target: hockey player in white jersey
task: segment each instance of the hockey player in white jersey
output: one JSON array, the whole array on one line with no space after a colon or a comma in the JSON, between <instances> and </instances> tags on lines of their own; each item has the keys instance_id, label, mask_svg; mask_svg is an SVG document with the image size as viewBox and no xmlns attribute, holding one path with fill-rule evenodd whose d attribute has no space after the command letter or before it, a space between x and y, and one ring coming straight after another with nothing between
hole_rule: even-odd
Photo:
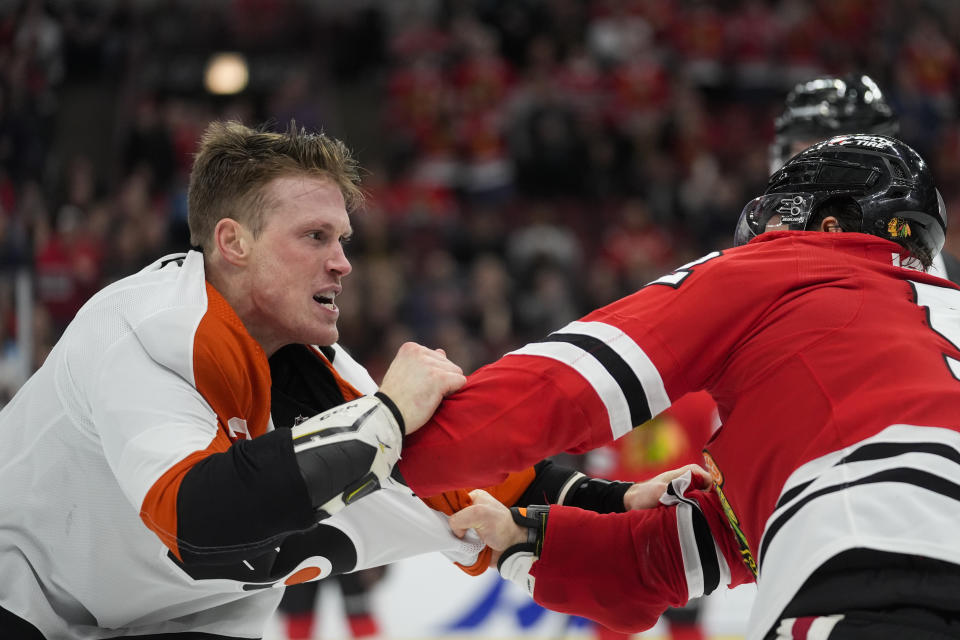
<instances>
[{"instance_id":1,"label":"hockey player in white jersey","mask_svg":"<svg viewBox=\"0 0 960 640\"><path fill-rule=\"evenodd\" d=\"M213 123L205 134L190 182L190 224L196 251L165 258L99 292L82 308L44 364L0 415L0 575L0 638L66 640L149 636L153 640L259 638L285 587L437 550L474 575L488 568L491 553L477 538L461 540L450 532L445 515L470 504L465 490L419 499L394 472L402 436L422 426L444 395L463 384L462 372L439 352L412 344L403 345L380 386L338 344L336 297L350 268L340 242L351 233L348 212L359 203L357 170L345 147L337 141L291 128L285 135L254 131L237 124ZM604 512L651 506L662 493L657 484L636 485L593 480L543 461L486 490L508 505L547 501Z\"/></svg>"},{"instance_id":2,"label":"hockey player in white jersey","mask_svg":"<svg viewBox=\"0 0 960 640\"><path fill-rule=\"evenodd\" d=\"M361 202L356 165L342 142L292 129L283 134L254 131L235 123L213 123L206 132L191 175L189 220L196 251L161 261L100 291L81 309L43 365L0 414L0 637L76 640L149 635L153 638L259 638L282 593L280 586L434 549L469 555L479 547L430 537L439 515L410 499L410 541L394 533L395 544L372 548L355 544L356 558L326 557L327 540L345 536L363 540L345 506L355 502L372 514L379 496L358 500L389 480L404 433L418 429L445 395L463 384L463 373L441 353L412 343L403 346L375 395L363 396L289 429L273 429L269 357L287 344L333 344L337 338L335 298L350 267L340 243L351 233L348 211Z\"/></svg>"}]
</instances>

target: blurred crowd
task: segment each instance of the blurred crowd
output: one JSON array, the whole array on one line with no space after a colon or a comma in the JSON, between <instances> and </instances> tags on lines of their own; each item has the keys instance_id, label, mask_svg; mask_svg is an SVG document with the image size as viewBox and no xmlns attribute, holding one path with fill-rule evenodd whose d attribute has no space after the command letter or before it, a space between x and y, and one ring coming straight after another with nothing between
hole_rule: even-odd
<instances>
[{"instance_id":1,"label":"blurred crowd","mask_svg":"<svg viewBox=\"0 0 960 640\"><path fill-rule=\"evenodd\" d=\"M773 123L791 86L816 75L864 72L874 77L901 118L901 136L932 162L956 231L960 206L960 128L956 106L960 84L960 4L948 0L368 0L345 3L332 0L0 0L0 404L21 383L20 371L38 366L68 321L92 292L169 252L187 250L186 190L192 150L208 120L225 117L284 129L290 121L340 137L353 147L367 171L368 207L354 217L355 239L347 249L354 268L340 297L342 343L378 376L404 339L444 348L467 372L717 247L728 246L738 211L765 185ZM241 51L250 63L250 86L236 97L210 96L202 88L203 63L219 50ZM33 286L31 346L19 345L14 275L26 272Z\"/></svg>"}]
</instances>

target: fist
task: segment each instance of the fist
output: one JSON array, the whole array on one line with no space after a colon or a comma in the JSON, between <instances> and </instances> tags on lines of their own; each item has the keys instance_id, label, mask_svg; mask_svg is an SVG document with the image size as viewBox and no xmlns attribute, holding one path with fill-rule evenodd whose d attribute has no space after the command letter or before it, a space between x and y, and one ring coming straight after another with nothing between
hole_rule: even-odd
<instances>
[{"instance_id":1,"label":"fist","mask_svg":"<svg viewBox=\"0 0 960 640\"><path fill-rule=\"evenodd\" d=\"M406 434L411 434L428 421L443 398L462 386L466 379L460 367L447 359L442 349L434 350L412 342L403 343L385 375L380 390L394 402L404 419Z\"/></svg>"}]
</instances>

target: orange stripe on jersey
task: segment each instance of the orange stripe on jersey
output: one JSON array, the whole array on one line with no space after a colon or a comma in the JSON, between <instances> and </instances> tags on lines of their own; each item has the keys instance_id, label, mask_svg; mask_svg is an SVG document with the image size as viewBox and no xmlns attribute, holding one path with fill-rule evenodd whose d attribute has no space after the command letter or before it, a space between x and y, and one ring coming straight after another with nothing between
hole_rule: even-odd
<instances>
[{"instance_id":1,"label":"orange stripe on jersey","mask_svg":"<svg viewBox=\"0 0 960 640\"><path fill-rule=\"evenodd\" d=\"M245 421L249 438L254 438L266 432L270 416L270 395L271 381L268 361L264 351L248 332L240 319L219 292L207 282L208 310L197 329L194 345L194 375L197 388L217 414L220 429L234 440L241 434L231 435L230 419L237 418Z\"/></svg>"},{"instance_id":2,"label":"orange stripe on jersey","mask_svg":"<svg viewBox=\"0 0 960 640\"><path fill-rule=\"evenodd\" d=\"M534 480L536 474L533 466L523 471L511 473L505 480L497 485L482 488L501 503L509 507L515 504ZM472 504L468 490L460 489L421 499L430 507L445 514L450 515ZM464 572L474 576L484 572L488 568L492 551L489 547L485 547L474 563L468 566L456 563Z\"/></svg>"},{"instance_id":3,"label":"orange stripe on jersey","mask_svg":"<svg viewBox=\"0 0 960 640\"><path fill-rule=\"evenodd\" d=\"M209 445L203 450L190 453L161 476L148 491L141 508L141 518L176 556L181 559L177 543L177 496L183 477L192 466L209 455L225 451L239 438L251 439L265 433L269 424L271 379L266 353L247 331L241 320L220 293L206 282L208 308L197 328L194 338L193 360L195 386L216 414L218 428Z\"/></svg>"},{"instance_id":4,"label":"orange stripe on jersey","mask_svg":"<svg viewBox=\"0 0 960 640\"><path fill-rule=\"evenodd\" d=\"M210 455L226 451L232 445L229 439L222 431L218 431L214 439L206 449L192 453L173 466L154 483L146 495L142 505L140 515L146 526L152 530L180 561L183 561L178 547L177 525L177 497L181 483L187 471L200 461Z\"/></svg>"},{"instance_id":5,"label":"orange stripe on jersey","mask_svg":"<svg viewBox=\"0 0 960 640\"><path fill-rule=\"evenodd\" d=\"M351 384L343 378L329 360L317 349L311 346L309 350L313 354L329 369L333 376L343 397L345 402L349 402L364 395Z\"/></svg>"}]
</instances>

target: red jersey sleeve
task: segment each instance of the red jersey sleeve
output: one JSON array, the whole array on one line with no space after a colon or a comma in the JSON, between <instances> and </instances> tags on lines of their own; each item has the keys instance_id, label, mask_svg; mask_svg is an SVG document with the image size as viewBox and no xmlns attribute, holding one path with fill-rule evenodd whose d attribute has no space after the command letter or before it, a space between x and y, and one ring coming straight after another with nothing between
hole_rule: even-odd
<instances>
[{"instance_id":1,"label":"red jersey sleeve","mask_svg":"<svg viewBox=\"0 0 960 640\"><path fill-rule=\"evenodd\" d=\"M667 607L684 605L690 598L708 594L718 587L733 586L753 581L753 576L742 561L733 535L725 521L718 497L713 491L694 490L680 495L674 482L674 494L665 496L658 508L615 514L600 514L562 506L551 506L541 555L530 571L535 580L534 599L545 608L591 618L612 629L627 632L637 632L652 627Z\"/></svg>"},{"instance_id":2,"label":"red jersey sleeve","mask_svg":"<svg viewBox=\"0 0 960 640\"><path fill-rule=\"evenodd\" d=\"M461 486L482 486L499 483L507 472L521 469L560 451L578 454L616 439L668 408L672 400L690 391L709 388L712 379L723 367L738 338L749 331L765 296L780 296L782 284L760 277L761 271L788 272L786 265L731 265L740 259L735 249L728 253L715 252L681 268L630 295L588 315L472 374L463 388L443 402L431 421L406 440L399 467L412 489L421 495L430 495Z\"/></svg>"}]
</instances>

